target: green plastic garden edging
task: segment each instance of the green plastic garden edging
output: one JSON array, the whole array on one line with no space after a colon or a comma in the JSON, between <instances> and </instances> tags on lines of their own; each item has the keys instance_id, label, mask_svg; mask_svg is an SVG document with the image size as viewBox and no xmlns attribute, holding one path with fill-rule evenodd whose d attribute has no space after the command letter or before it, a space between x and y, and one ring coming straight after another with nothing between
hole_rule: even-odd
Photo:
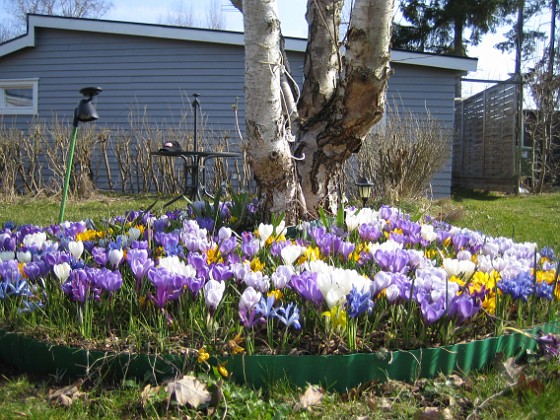
<instances>
[{"instance_id":1,"label":"green plastic garden edging","mask_svg":"<svg viewBox=\"0 0 560 420\"><path fill-rule=\"evenodd\" d=\"M383 381L389 379L408 381L456 372L466 374L474 370L479 370L491 364L497 354L502 353L504 357L520 357L527 351L536 349L536 341L525 334L513 333L507 335L442 347L380 353L361 353L346 355L257 355L251 356L243 355L220 358L236 382L249 384L255 387L263 387L276 380L285 380L294 385L319 384L336 391L343 391L374 380ZM87 375L98 370L101 374L144 380L155 379L159 381L176 376L197 362L193 356L166 355L162 356L94 351L58 345L50 345L21 334L8 332L0 329L0 360L28 373L64 375L75 377ZM554 322L541 325L525 332L535 335L540 331L547 333L556 333L560 331L560 323Z\"/></svg>"}]
</instances>

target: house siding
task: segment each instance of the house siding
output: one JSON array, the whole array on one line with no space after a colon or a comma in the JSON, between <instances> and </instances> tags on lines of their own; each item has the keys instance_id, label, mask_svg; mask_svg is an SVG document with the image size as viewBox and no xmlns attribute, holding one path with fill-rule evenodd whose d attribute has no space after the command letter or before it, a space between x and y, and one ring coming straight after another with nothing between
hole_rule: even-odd
<instances>
[{"instance_id":1,"label":"house siding","mask_svg":"<svg viewBox=\"0 0 560 420\"><path fill-rule=\"evenodd\" d=\"M419 67L393 63L392 67L394 72L388 82L387 101L390 108L397 108L401 114L405 111L411 112L420 116L425 115L427 111L436 119L440 121L445 129L449 131L449 158L444 166L431 180L429 194L435 198L449 197L451 193L452 155L454 120L454 97L457 72L453 71L429 67Z\"/></svg>"},{"instance_id":2,"label":"house siding","mask_svg":"<svg viewBox=\"0 0 560 420\"><path fill-rule=\"evenodd\" d=\"M231 134L231 151L238 151L237 138L234 134L235 116L232 107L237 101L241 126L244 120L244 59L242 46L213 43L91 32L76 31L37 27L35 31L35 46L19 50L0 58L0 79L39 78L39 118L47 120L55 117L71 122L73 111L80 98L79 91L84 86L100 86L104 90L95 102L100 118L95 125L126 129L130 127L130 117L139 119L145 110L148 119L147 124L152 127L192 129L191 95L199 92L203 120L208 130L219 136L226 132ZM453 128L455 79L459 71L395 63L388 88L388 104L423 115L427 109L446 125ZM432 191L435 197L449 196L451 185L451 161L433 178ZM295 80L301 82L303 69L303 52L293 52L288 55ZM29 116L2 116L3 125L24 127L34 118ZM96 181L99 187L106 188L109 182L102 173ZM101 156L94 156L93 167L102 165ZM118 173L117 163L111 160L111 173Z\"/></svg>"}]
</instances>

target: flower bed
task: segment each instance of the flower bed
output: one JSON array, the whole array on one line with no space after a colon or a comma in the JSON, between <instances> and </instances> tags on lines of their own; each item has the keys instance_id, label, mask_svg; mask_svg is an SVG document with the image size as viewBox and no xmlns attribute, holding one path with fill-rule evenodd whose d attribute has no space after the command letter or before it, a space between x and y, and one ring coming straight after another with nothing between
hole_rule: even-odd
<instances>
[{"instance_id":1,"label":"flower bed","mask_svg":"<svg viewBox=\"0 0 560 420\"><path fill-rule=\"evenodd\" d=\"M436 347L440 360L442 352L472 354L451 346L492 337L499 339L510 327L525 328L556 320L558 305L558 259L550 249L539 250L534 242L521 244L448 225L428 217L415 219L393 208L367 209L348 208L333 220L325 218L288 229L278 217L270 225L260 224L253 230L232 229L239 221L239 203L196 203L189 208L160 216L135 211L99 226L87 221L42 227L5 225L0 232L0 322L5 332L1 340L11 339L9 332L14 330L48 343L78 347L90 352L180 356L180 368L208 367L210 363L227 377L229 368L238 379L248 376L247 363L254 363L282 375L287 372L271 366L290 365L285 356L314 357L313 366L319 366L323 358L338 355L340 360L371 364L372 355L386 362L411 354L416 361ZM511 355L536 343L529 344L485 344L496 351L509 346ZM459 362L447 360L444 364L470 371ZM378 369L385 372L393 368L394 362ZM263 362L267 356L275 356L275 362ZM334 377L319 373L327 383Z\"/></svg>"}]
</instances>

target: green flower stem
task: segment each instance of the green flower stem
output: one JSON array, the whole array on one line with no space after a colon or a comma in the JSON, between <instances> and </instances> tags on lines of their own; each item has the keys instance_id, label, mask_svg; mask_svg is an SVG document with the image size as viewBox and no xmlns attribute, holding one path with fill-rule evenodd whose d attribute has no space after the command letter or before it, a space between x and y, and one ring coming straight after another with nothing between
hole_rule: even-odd
<instances>
[{"instance_id":1,"label":"green flower stem","mask_svg":"<svg viewBox=\"0 0 560 420\"><path fill-rule=\"evenodd\" d=\"M64 220L64 216L67 198L68 192L71 173L72 172L73 160L75 149L78 125L74 123L74 125L71 137L69 154L62 195L62 198L58 222L60 225Z\"/></svg>"}]
</instances>

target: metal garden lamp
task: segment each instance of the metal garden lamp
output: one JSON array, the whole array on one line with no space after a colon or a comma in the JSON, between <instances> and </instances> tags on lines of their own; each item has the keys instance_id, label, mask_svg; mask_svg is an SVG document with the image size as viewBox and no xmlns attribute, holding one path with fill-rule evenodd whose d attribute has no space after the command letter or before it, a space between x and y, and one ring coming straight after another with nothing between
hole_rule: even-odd
<instances>
[{"instance_id":1,"label":"metal garden lamp","mask_svg":"<svg viewBox=\"0 0 560 420\"><path fill-rule=\"evenodd\" d=\"M364 177L360 177L356 183L356 185L358 189L358 193L362 201L362 206L365 206L371 194L374 184L366 178Z\"/></svg>"},{"instance_id":2,"label":"metal garden lamp","mask_svg":"<svg viewBox=\"0 0 560 420\"><path fill-rule=\"evenodd\" d=\"M69 153L62 195L62 199L61 204L58 223L62 223L64 219L64 215L70 179L73 163L78 125L79 122L88 122L96 120L99 118L98 114L92 102L93 98L99 94L102 90L100 87L85 87L80 90L80 92L85 98L81 99L78 105L74 111L73 122L73 128L71 136Z\"/></svg>"}]
</instances>

